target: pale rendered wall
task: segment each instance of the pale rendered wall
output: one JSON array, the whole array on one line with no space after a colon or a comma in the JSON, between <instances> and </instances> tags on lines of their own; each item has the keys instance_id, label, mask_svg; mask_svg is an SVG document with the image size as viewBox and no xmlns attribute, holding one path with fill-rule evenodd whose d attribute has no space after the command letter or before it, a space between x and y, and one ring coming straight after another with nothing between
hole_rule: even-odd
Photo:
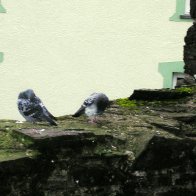
<instances>
[{"instance_id":1,"label":"pale rendered wall","mask_svg":"<svg viewBox=\"0 0 196 196\"><path fill-rule=\"evenodd\" d=\"M79 107L84 98L93 92L105 92L112 99L120 97L127 97L132 93L133 89L142 88L161 88L163 79L158 72L158 62L181 61L183 52L183 39L187 29L192 23L179 23L169 21L169 17L175 13L176 0L56 0L2 0L3 5L8 12L4 14L0 14L0 51L4 53L4 61L0 65L0 118L24 119L18 113L16 105L16 100L19 92L28 88L34 89L37 94L52 113L57 116L72 113Z\"/></svg>"}]
</instances>

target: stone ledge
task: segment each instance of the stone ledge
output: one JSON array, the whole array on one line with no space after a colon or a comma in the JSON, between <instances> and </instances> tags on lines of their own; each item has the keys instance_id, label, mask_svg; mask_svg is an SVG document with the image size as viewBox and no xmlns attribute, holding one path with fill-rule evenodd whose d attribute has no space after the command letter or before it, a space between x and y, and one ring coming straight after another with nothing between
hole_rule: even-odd
<instances>
[{"instance_id":1,"label":"stone ledge","mask_svg":"<svg viewBox=\"0 0 196 196\"><path fill-rule=\"evenodd\" d=\"M40 129L18 129L20 130L15 130L16 136L21 136L31 141L33 143L28 146L34 148L32 149L37 149L41 151L51 151L59 149L59 148L68 146L71 147L78 147L88 145L94 145L96 144L91 141L94 141L96 136L93 132L87 131L81 131L69 130L67 129L66 131L60 130L46 129L48 130Z\"/></svg>"},{"instance_id":2,"label":"stone ledge","mask_svg":"<svg viewBox=\"0 0 196 196\"><path fill-rule=\"evenodd\" d=\"M154 89L156 90L148 89L140 89L138 90L134 90L133 94L128 98L131 100L151 100L149 101L158 100L170 100L181 99L186 97L194 95L192 94L194 93L183 91L185 92L181 91L168 89Z\"/></svg>"},{"instance_id":3,"label":"stone ledge","mask_svg":"<svg viewBox=\"0 0 196 196\"><path fill-rule=\"evenodd\" d=\"M20 130L16 130L16 132L24 135L34 140L44 140L58 138L63 138L64 140L68 140L76 138L88 137L92 137L96 135L95 134L89 131L79 131L71 130L67 129L66 131L61 131L46 129L48 130L42 129L22 129Z\"/></svg>"}]
</instances>

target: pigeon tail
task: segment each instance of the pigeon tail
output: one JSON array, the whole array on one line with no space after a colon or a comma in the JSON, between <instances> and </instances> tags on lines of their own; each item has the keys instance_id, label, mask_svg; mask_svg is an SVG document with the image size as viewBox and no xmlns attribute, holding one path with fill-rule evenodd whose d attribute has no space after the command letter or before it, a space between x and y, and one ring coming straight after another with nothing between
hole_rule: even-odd
<instances>
[{"instance_id":1,"label":"pigeon tail","mask_svg":"<svg viewBox=\"0 0 196 196\"><path fill-rule=\"evenodd\" d=\"M57 120L57 118L52 115L43 104L42 107L44 111L45 112L46 112L49 117L53 120Z\"/></svg>"},{"instance_id":2,"label":"pigeon tail","mask_svg":"<svg viewBox=\"0 0 196 196\"><path fill-rule=\"evenodd\" d=\"M44 117L46 120L47 121L51 124L49 125L57 126L57 123L49 117L48 116L44 116Z\"/></svg>"},{"instance_id":3,"label":"pigeon tail","mask_svg":"<svg viewBox=\"0 0 196 196\"><path fill-rule=\"evenodd\" d=\"M85 107L82 105L78 111L73 115L71 116L74 117L78 117L82 115L82 113L83 115L85 111Z\"/></svg>"},{"instance_id":4,"label":"pigeon tail","mask_svg":"<svg viewBox=\"0 0 196 196\"><path fill-rule=\"evenodd\" d=\"M49 112L48 113L49 116L52 120L56 120L57 122L57 118L54 116Z\"/></svg>"}]
</instances>

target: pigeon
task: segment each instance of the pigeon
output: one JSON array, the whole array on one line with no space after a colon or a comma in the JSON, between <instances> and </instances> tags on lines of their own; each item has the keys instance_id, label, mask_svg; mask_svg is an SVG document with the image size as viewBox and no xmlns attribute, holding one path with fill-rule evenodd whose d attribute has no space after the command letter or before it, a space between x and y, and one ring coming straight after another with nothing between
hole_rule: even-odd
<instances>
[{"instance_id":1,"label":"pigeon","mask_svg":"<svg viewBox=\"0 0 196 196\"><path fill-rule=\"evenodd\" d=\"M37 97L32 89L29 89L25 91L20 93L18 97L17 106L18 104L18 109L21 115L29 122L33 122L47 121L51 125L57 126L56 121L55 123L56 118L48 111L42 102L39 97Z\"/></svg>"},{"instance_id":2,"label":"pigeon","mask_svg":"<svg viewBox=\"0 0 196 196\"><path fill-rule=\"evenodd\" d=\"M78 117L82 115L82 114L86 114L88 117L92 118L90 122L96 123L96 117L97 115L101 115L109 104L109 100L107 96L105 94L101 93L93 93L86 99L85 100L77 112L73 115L71 116L76 117Z\"/></svg>"}]
</instances>

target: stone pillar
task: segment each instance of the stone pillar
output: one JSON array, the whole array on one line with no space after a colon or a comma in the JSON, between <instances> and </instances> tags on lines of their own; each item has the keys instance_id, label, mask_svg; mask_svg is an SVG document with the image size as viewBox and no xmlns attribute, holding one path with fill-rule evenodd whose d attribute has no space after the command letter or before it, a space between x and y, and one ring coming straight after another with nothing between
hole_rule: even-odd
<instances>
[{"instance_id":1,"label":"stone pillar","mask_svg":"<svg viewBox=\"0 0 196 196\"><path fill-rule=\"evenodd\" d=\"M187 84L193 84L196 82L194 76L195 74L196 76L196 21L195 21L194 21L192 26L188 29L187 34L185 37L184 54L184 64L185 62L184 70L185 76L184 83ZM196 0L191 0L190 3L191 8L190 13L191 17L195 20L196 18Z\"/></svg>"}]
</instances>

